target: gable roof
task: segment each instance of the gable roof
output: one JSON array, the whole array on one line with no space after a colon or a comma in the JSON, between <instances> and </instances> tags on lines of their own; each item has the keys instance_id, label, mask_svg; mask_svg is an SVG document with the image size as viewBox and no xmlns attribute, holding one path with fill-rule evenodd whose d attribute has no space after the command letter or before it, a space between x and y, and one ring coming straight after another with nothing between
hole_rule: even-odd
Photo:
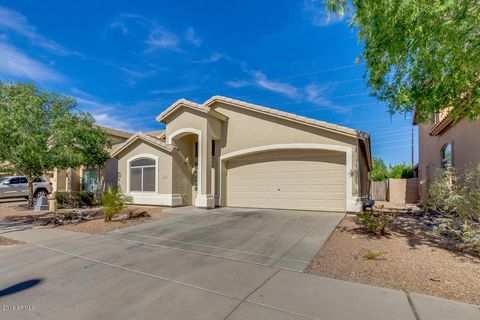
<instances>
[{"instance_id":1,"label":"gable roof","mask_svg":"<svg viewBox=\"0 0 480 320\"><path fill-rule=\"evenodd\" d=\"M147 142L155 146L168 152L171 152L176 148L172 145L168 144L156 137L142 133L143 132L138 132L133 135L127 140L123 143L116 145L111 151L109 156L114 157L124 150L130 145L134 143L135 141L140 140Z\"/></svg>"},{"instance_id":2,"label":"gable roof","mask_svg":"<svg viewBox=\"0 0 480 320\"><path fill-rule=\"evenodd\" d=\"M318 127L331 131L350 136L363 139L369 139L369 134L358 130L333 124L327 122L305 117L271 108L266 107L226 97L217 95L207 100L202 105L182 98L170 106L159 115L156 119L161 122L165 122L166 118L182 107L187 107L205 113L212 113L221 114L210 108L214 103L219 102L233 106L242 108L257 112L274 116L278 118L282 118L291 121L311 126Z\"/></svg>"}]
</instances>

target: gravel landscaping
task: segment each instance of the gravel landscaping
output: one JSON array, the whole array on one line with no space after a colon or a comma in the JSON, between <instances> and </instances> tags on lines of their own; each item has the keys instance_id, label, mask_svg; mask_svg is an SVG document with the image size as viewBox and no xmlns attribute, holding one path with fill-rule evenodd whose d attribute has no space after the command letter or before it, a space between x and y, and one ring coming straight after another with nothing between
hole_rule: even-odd
<instances>
[{"instance_id":1,"label":"gravel landscaping","mask_svg":"<svg viewBox=\"0 0 480 320\"><path fill-rule=\"evenodd\" d=\"M347 215L342 221L311 263L305 272L313 274L345 280L427 294L480 305L480 258L466 253L458 252L450 242L433 232L433 228L428 217L421 212L405 211L395 218L388 235L384 237L374 237L366 233L359 220L355 215Z\"/></svg>"},{"instance_id":2,"label":"gravel landscaping","mask_svg":"<svg viewBox=\"0 0 480 320\"><path fill-rule=\"evenodd\" d=\"M68 231L89 233L94 234L102 233L152 221L167 218L170 214L163 212L162 207L136 206L127 206L127 211L132 212L146 212L149 216L144 216L129 218L127 213L120 214L114 218L109 222L104 222L103 214L100 208L96 207L81 209L59 209L57 213L65 215L74 212L78 212L82 214L84 220L80 221L65 221L64 225L57 226L52 223L55 214L48 212L35 212L27 207L26 201L11 201L9 202L0 202L0 219L15 224L31 224L39 226L52 227L60 228Z\"/></svg>"},{"instance_id":3,"label":"gravel landscaping","mask_svg":"<svg viewBox=\"0 0 480 320\"><path fill-rule=\"evenodd\" d=\"M0 246L5 245L12 245L23 244L23 242L12 239L6 237L0 236Z\"/></svg>"}]
</instances>

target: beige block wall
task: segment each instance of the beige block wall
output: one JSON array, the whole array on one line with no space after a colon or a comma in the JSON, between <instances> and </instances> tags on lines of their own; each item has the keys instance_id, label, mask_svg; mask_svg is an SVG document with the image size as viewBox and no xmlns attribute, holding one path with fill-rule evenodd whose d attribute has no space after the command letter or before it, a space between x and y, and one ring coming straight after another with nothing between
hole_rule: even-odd
<instances>
[{"instance_id":1,"label":"beige block wall","mask_svg":"<svg viewBox=\"0 0 480 320\"><path fill-rule=\"evenodd\" d=\"M401 204L409 203L413 204L418 202L418 178L413 178L411 179L389 179L388 194L388 201L392 203L396 203Z\"/></svg>"},{"instance_id":2,"label":"beige block wall","mask_svg":"<svg viewBox=\"0 0 480 320\"><path fill-rule=\"evenodd\" d=\"M157 184L158 194L172 194L172 155L166 151L162 151L146 142L140 141L136 141L123 152L117 155L119 176L119 183L120 189L124 192L128 192L127 180L128 160L133 157L142 154L150 154L158 157Z\"/></svg>"},{"instance_id":3,"label":"beige block wall","mask_svg":"<svg viewBox=\"0 0 480 320\"><path fill-rule=\"evenodd\" d=\"M452 143L453 149L453 166L460 170L470 164L478 164L480 160L480 119L473 121L465 118L460 121L437 136L429 136L433 124L421 124L418 129L419 139L419 172L420 196L421 200L428 200L428 185L435 168L441 168L441 150L444 145L448 143Z\"/></svg>"}]
</instances>

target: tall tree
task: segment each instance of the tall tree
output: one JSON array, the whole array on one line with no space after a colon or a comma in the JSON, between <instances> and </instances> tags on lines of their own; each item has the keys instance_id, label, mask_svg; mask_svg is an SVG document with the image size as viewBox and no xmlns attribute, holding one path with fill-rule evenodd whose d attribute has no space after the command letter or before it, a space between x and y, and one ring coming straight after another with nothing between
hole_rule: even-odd
<instances>
[{"instance_id":1,"label":"tall tree","mask_svg":"<svg viewBox=\"0 0 480 320\"><path fill-rule=\"evenodd\" d=\"M38 89L32 84L19 83L15 84L0 82L0 162L6 162L18 172L27 177L29 189L29 206L33 206L33 181L46 172L55 168L62 169L84 166L94 167L103 165L109 156L107 148L111 146L109 135L103 130L94 124L94 119L90 114L76 110L77 104L73 98L50 92L45 92Z\"/></svg>"},{"instance_id":2,"label":"tall tree","mask_svg":"<svg viewBox=\"0 0 480 320\"><path fill-rule=\"evenodd\" d=\"M358 30L359 41L364 44L364 50L360 58L366 62L368 82L373 94L381 100L388 102L391 112L408 112L415 109L418 121L425 121L431 113L451 107L450 114L456 121L466 116L475 120L480 114L480 2L471 0L322 0L330 12L351 15L350 24Z\"/></svg>"}]
</instances>

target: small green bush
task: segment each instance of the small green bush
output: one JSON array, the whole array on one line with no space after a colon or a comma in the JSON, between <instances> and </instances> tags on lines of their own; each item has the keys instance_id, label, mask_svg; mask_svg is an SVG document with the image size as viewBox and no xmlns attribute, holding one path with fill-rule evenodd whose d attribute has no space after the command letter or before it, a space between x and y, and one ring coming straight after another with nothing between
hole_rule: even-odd
<instances>
[{"instance_id":1,"label":"small green bush","mask_svg":"<svg viewBox=\"0 0 480 320\"><path fill-rule=\"evenodd\" d=\"M57 203L58 208L78 208L92 206L95 204L95 194L92 192L55 192L55 199Z\"/></svg>"},{"instance_id":2,"label":"small green bush","mask_svg":"<svg viewBox=\"0 0 480 320\"><path fill-rule=\"evenodd\" d=\"M382 213L376 214L371 211L363 211L365 212L358 213L357 216L360 220L362 224L367 230L370 233L376 236L386 235L388 225L393 221L393 217L389 215Z\"/></svg>"},{"instance_id":3,"label":"small green bush","mask_svg":"<svg viewBox=\"0 0 480 320\"><path fill-rule=\"evenodd\" d=\"M127 202L131 201L130 197L128 197L123 194L117 189L109 188L108 191L103 193L100 199L100 204L104 213L105 222L111 221L114 216L120 213L124 210L126 206L125 206Z\"/></svg>"}]
</instances>

